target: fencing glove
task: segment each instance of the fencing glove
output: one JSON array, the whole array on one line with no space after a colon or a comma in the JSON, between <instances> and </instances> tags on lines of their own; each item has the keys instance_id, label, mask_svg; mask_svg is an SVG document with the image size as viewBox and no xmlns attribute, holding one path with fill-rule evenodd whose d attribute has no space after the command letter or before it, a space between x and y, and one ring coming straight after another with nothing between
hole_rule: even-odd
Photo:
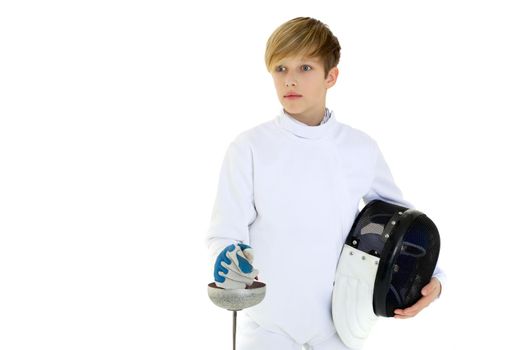
<instances>
[{"instance_id":1,"label":"fencing glove","mask_svg":"<svg viewBox=\"0 0 525 350\"><path fill-rule=\"evenodd\" d=\"M258 270L254 269L252 265L254 256L253 249L248 245L241 243L232 244L224 248L222 252L217 257L214 268L214 278L217 286L226 289L244 289L248 286L252 285L255 277L258 275Z\"/></svg>"}]
</instances>

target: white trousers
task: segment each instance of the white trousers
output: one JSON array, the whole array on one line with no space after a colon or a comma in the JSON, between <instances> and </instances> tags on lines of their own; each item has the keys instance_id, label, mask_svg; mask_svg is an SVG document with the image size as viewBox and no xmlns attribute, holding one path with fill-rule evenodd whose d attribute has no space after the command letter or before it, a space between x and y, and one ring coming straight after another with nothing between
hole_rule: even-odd
<instances>
[{"instance_id":1,"label":"white trousers","mask_svg":"<svg viewBox=\"0 0 525 350\"><path fill-rule=\"evenodd\" d=\"M300 344L296 342L289 336L269 331L260 326L248 317L245 313L239 312L237 326L237 349L240 350L350 350L341 341L337 333L327 338L315 340L305 344Z\"/></svg>"}]
</instances>

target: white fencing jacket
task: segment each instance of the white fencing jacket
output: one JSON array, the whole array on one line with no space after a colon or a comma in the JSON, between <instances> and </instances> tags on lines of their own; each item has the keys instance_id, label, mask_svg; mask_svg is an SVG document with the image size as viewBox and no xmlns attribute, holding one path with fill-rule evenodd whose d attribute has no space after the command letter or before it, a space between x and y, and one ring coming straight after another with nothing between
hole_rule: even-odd
<instances>
[{"instance_id":1,"label":"white fencing jacket","mask_svg":"<svg viewBox=\"0 0 525 350\"><path fill-rule=\"evenodd\" d=\"M252 319L267 330L290 336L301 345L316 337L329 336L335 332L331 316L331 297L337 264L344 242L359 211L360 199L365 204L374 199L381 199L412 208L412 204L405 200L396 184L376 142L365 133L337 121L333 112L327 109L322 123L317 126L309 126L288 115L283 108L277 117L240 133L229 145L221 167L217 194L206 240L212 263L224 247L237 241L251 245L254 250L254 267L259 270L259 280L267 284L266 298L259 304L244 311ZM442 281L446 275L437 267L434 275Z\"/></svg>"}]
</instances>

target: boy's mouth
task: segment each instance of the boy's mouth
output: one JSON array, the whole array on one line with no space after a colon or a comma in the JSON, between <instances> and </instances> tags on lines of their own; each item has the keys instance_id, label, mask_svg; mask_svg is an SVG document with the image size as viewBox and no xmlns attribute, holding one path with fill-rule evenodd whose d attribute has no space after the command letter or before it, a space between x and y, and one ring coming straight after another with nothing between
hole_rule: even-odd
<instances>
[{"instance_id":1,"label":"boy's mouth","mask_svg":"<svg viewBox=\"0 0 525 350\"><path fill-rule=\"evenodd\" d=\"M298 98L303 96L295 93L290 93L286 95L283 97L288 98Z\"/></svg>"}]
</instances>

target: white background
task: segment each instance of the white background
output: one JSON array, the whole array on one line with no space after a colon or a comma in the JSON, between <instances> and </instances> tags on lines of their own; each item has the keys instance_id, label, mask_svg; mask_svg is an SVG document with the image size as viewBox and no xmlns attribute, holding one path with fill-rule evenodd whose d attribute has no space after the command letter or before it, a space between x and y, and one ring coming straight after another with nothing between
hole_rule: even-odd
<instances>
[{"instance_id":1,"label":"white background","mask_svg":"<svg viewBox=\"0 0 525 350\"><path fill-rule=\"evenodd\" d=\"M364 131L377 140L405 197L435 221L442 235L441 264L449 276L441 298L412 320L381 319L368 340L367 349L397 348L410 349L524 349L521 323L525 309L523 301L523 175L525 71L525 13L521 1L263 1L197 1L180 5L172 1L3 1L0 6L0 349L231 349L231 313L214 306L207 297L206 286L213 277L204 242L215 197L219 170L227 146L239 132L275 117L281 107L264 64L265 41L278 25L296 16L311 16L327 23L342 45L339 80L328 93L327 106L334 110L339 121Z\"/></svg>"}]
</instances>

